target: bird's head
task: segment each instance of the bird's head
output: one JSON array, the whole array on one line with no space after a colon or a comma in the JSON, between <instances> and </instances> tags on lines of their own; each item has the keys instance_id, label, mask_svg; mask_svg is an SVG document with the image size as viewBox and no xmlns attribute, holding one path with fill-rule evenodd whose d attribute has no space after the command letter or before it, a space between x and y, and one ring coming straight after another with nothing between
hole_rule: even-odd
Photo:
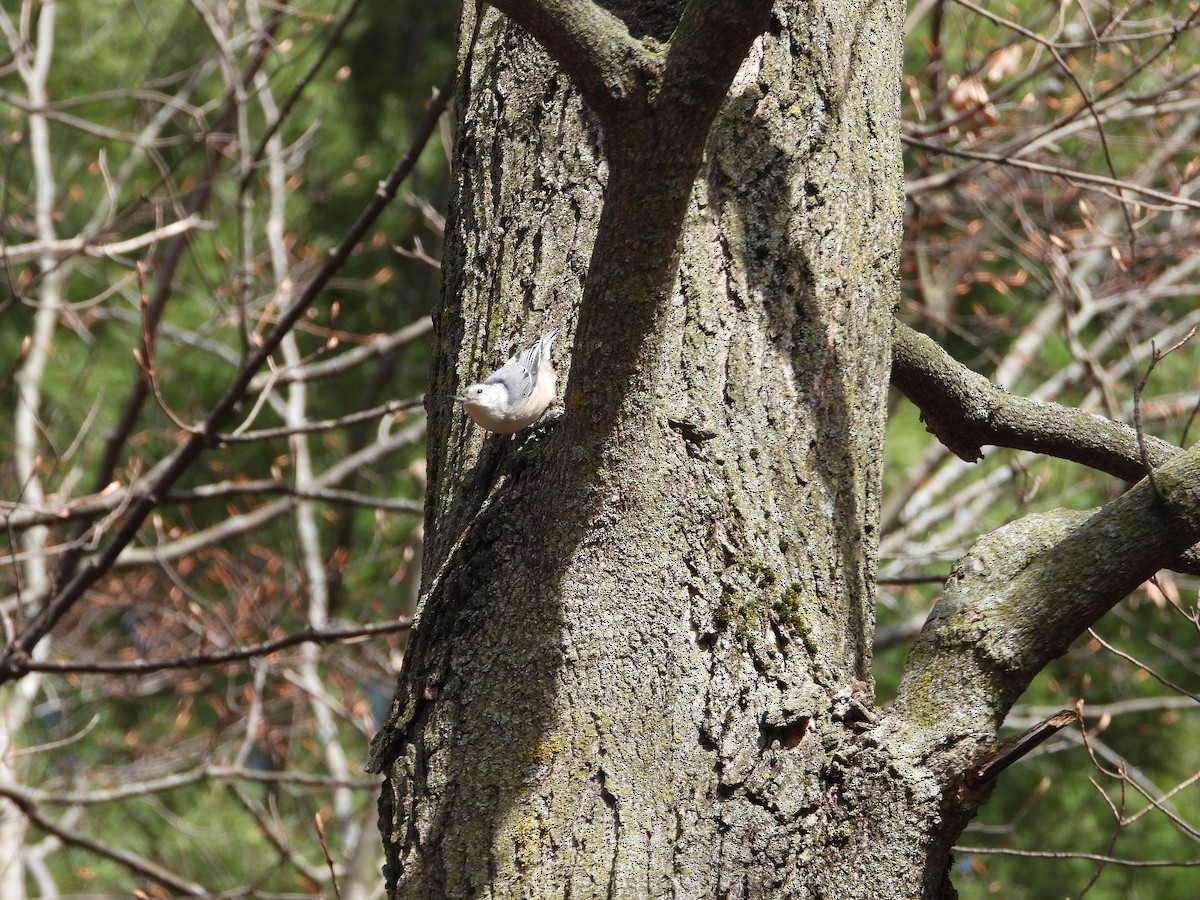
<instances>
[{"instance_id":1,"label":"bird's head","mask_svg":"<svg viewBox=\"0 0 1200 900\"><path fill-rule=\"evenodd\" d=\"M461 402L469 411L473 408L480 411L484 411L496 414L504 412L508 401L508 392L504 385L496 383L479 383L470 385L460 395L453 395L452 399Z\"/></svg>"}]
</instances>

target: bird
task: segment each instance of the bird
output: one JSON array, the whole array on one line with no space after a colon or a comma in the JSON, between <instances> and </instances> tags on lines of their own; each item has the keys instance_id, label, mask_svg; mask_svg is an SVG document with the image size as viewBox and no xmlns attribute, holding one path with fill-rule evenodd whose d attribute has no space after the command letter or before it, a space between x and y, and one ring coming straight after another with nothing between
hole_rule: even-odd
<instances>
[{"instance_id":1,"label":"bird","mask_svg":"<svg viewBox=\"0 0 1200 900\"><path fill-rule=\"evenodd\" d=\"M460 403L474 422L487 431L510 435L539 421L550 406L556 402L556 372L551 359L551 349L559 329L553 329L545 334L533 345L510 359L481 383L471 384L460 394L451 397Z\"/></svg>"}]
</instances>

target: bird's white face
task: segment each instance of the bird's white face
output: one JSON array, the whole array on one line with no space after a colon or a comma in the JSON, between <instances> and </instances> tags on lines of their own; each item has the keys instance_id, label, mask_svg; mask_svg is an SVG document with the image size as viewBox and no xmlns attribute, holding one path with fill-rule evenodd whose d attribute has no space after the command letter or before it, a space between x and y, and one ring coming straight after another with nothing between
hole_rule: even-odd
<instances>
[{"instance_id":1,"label":"bird's white face","mask_svg":"<svg viewBox=\"0 0 1200 900\"><path fill-rule=\"evenodd\" d=\"M461 396L461 400L464 404L493 412L499 412L508 394L502 386L495 384L475 384L467 387Z\"/></svg>"}]
</instances>

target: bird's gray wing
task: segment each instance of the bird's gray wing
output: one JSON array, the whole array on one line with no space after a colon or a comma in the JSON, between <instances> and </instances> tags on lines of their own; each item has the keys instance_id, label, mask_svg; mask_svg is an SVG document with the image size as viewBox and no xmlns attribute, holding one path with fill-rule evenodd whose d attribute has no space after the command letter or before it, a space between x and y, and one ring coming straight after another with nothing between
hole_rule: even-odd
<instances>
[{"instance_id":1,"label":"bird's gray wing","mask_svg":"<svg viewBox=\"0 0 1200 900\"><path fill-rule=\"evenodd\" d=\"M485 383L498 383L504 386L512 403L526 398L532 393L534 383L534 377L528 366L524 364L525 352L519 357L509 361L487 379Z\"/></svg>"},{"instance_id":2,"label":"bird's gray wing","mask_svg":"<svg viewBox=\"0 0 1200 900\"><path fill-rule=\"evenodd\" d=\"M541 367L543 348L553 344L559 330L555 329L546 334L536 343L511 359L491 376L487 379L487 383L500 383L504 385L512 402L527 399L532 393Z\"/></svg>"}]
</instances>

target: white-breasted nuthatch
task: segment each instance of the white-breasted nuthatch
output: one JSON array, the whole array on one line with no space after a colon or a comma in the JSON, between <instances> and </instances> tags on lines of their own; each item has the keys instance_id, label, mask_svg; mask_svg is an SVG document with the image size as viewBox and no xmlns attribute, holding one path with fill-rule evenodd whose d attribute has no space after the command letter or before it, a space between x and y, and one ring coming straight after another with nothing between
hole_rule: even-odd
<instances>
[{"instance_id":1,"label":"white-breasted nuthatch","mask_svg":"<svg viewBox=\"0 0 1200 900\"><path fill-rule=\"evenodd\" d=\"M470 417L485 430L503 434L512 434L537 422L556 399L556 372L551 360L551 347L559 331L555 329L543 335L537 343L511 358L483 382L470 385L459 395L454 395L452 399L459 401Z\"/></svg>"}]
</instances>

